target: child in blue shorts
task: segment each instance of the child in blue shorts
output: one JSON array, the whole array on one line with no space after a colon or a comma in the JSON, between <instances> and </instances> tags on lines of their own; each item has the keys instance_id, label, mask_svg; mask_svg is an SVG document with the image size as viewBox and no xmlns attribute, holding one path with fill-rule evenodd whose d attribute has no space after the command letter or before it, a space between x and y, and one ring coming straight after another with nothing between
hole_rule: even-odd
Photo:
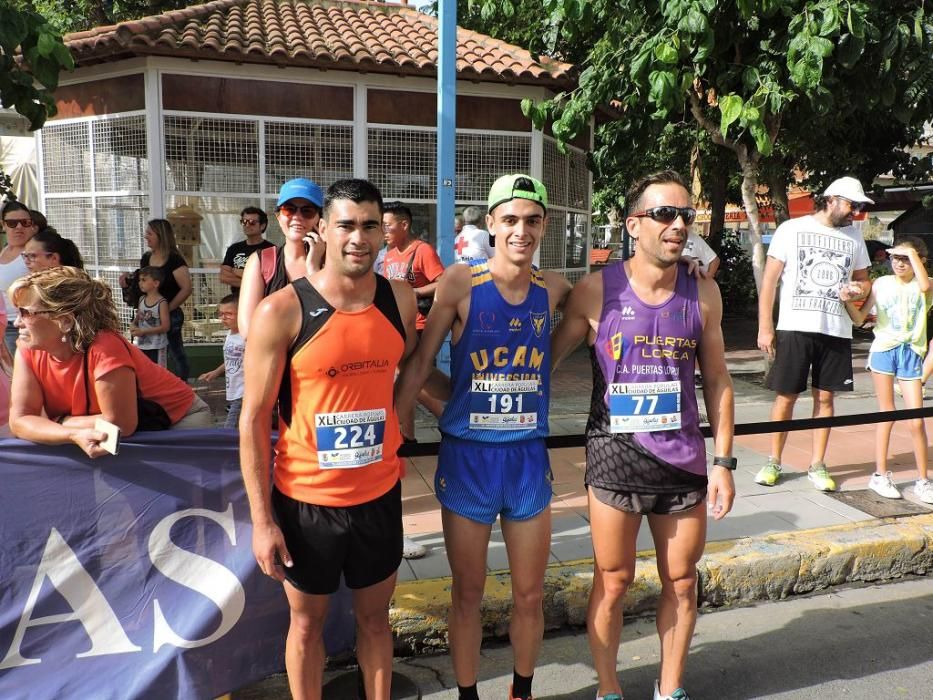
<instances>
[{"instance_id":1,"label":"child in blue shorts","mask_svg":"<svg viewBox=\"0 0 933 700\"><path fill-rule=\"evenodd\" d=\"M876 310L877 320L868 361L881 411L894 410L894 385L897 378L907 408L922 407L922 374L923 358L927 351L926 322L931 303L931 283L925 267L927 249L922 240L910 236L888 251L894 273L875 280L870 294L860 310L851 302L846 302L847 311L855 324L861 325L872 309ZM891 472L887 470L888 449L893 422L877 423L876 442L876 470L869 483L869 488L885 498L901 498L901 493L894 484ZM918 475L913 492L924 503L933 503L933 484L927 478L927 438L923 419L912 419L910 424Z\"/></svg>"}]
</instances>

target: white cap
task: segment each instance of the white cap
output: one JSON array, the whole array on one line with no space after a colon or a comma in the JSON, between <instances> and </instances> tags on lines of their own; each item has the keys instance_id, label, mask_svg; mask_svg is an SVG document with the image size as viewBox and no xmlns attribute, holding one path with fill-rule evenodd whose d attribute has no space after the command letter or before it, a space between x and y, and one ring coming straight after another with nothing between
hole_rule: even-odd
<instances>
[{"instance_id":1,"label":"white cap","mask_svg":"<svg viewBox=\"0 0 933 700\"><path fill-rule=\"evenodd\" d=\"M847 176L838 179L832 182L825 190L824 196L838 196L853 202L873 204L875 202L866 196L863 187L857 178Z\"/></svg>"}]
</instances>

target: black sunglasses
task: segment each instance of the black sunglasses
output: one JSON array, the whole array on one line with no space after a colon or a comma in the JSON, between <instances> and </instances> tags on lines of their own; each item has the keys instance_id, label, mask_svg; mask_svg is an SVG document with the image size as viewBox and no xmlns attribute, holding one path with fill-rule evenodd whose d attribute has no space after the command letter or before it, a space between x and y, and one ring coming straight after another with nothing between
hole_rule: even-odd
<instances>
[{"instance_id":1,"label":"black sunglasses","mask_svg":"<svg viewBox=\"0 0 933 700\"><path fill-rule=\"evenodd\" d=\"M665 224L670 224L679 216L683 218L684 223L689 226L693 223L696 218L696 209L689 207L677 207L669 205L664 205L647 209L643 211L630 214L630 216L637 217L648 217L655 221Z\"/></svg>"}]
</instances>

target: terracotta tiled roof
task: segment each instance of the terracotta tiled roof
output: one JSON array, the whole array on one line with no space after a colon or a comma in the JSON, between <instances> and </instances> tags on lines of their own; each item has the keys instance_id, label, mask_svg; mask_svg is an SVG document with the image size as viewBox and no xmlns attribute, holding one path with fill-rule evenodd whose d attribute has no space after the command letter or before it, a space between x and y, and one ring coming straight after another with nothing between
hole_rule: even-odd
<instances>
[{"instance_id":1,"label":"terracotta tiled roof","mask_svg":"<svg viewBox=\"0 0 933 700\"><path fill-rule=\"evenodd\" d=\"M218 0L202 5L68 35L64 39L79 66L112 61L133 56L155 55L251 63L260 63L425 76L436 76L438 19L408 7L395 4L341 0ZM526 50L462 28L458 30L458 78L488 81L561 86L571 84L571 65L542 57L537 60Z\"/></svg>"}]
</instances>

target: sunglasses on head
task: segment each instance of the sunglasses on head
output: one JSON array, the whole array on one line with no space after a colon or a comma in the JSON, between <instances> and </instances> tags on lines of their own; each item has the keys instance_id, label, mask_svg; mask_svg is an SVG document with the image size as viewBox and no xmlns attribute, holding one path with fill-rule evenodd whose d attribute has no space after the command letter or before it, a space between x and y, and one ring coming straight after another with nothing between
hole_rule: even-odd
<instances>
[{"instance_id":1,"label":"sunglasses on head","mask_svg":"<svg viewBox=\"0 0 933 700\"><path fill-rule=\"evenodd\" d=\"M27 228L33 225L32 219L4 219L3 222L8 228L13 229L19 227Z\"/></svg>"},{"instance_id":2,"label":"sunglasses on head","mask_svg":"<svg viewBox=\"0 0 933 700\"><path fill-rule=\"evenodd\" d=\"M287 216L294 216L297 212L304 218L308 219L313 217L319 213L317 207L310 205L306 205L299 207L289 203L286 203L279 206L279 211Z\"/></svg>"},{"instance_id":3,"label":"sunglasses on head","mask_svg":"<svg viewBox=\"0 0 933 700\"><path fill-rule=\"evenodd\" d=\"M647 209L643 211L630 214L630 216L637 217L647 217L662 224L670 224L679 216L683 219L684 223L689 226L693 223L696 217L696 209L689 207L677 207L669 205L664 205Z\"/></svg>"}]
</instances>

